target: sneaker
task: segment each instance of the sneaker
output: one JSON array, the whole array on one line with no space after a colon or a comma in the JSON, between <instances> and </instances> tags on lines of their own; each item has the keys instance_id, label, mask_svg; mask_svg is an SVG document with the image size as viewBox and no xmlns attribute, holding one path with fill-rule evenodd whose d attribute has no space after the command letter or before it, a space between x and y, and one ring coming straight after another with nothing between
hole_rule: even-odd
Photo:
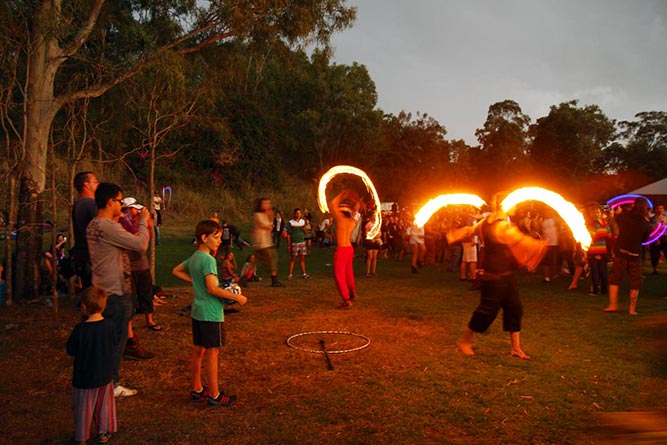
<instances>
[{"instance_id":1,"label":"sneaker","mask_svg":"<svg viewBox=\"0 0 667 445\"><path fill-rule=\"evenodd\" d=\"M217 408L230 406L234 404L237 399L236 395L227 396L221 391L217 398L214 398L209 395L206 396L207 404L207 408Z\"/></svg>"},{"instance_id":2,"label":"sneaker","mask_svg":"<svg viewBox=\"0 0 667 445\"><path fill-rule=\"evenodd\" d=\"M156 354L145 350L141 347L135 343L136 344L129 344L125 347L124 354L124 359L128 360L132 360L143 361L152 359L156 357Z\"/></svg>"},{"instance_id":3,"label":"sneaker","mask_svg":"<svg viewBox=\"0 0 667 445\"><path fill-rule=\"evenodd\" d=\"M276 280L277 281L272 282L271 287L284 287L286 286L282 283Z\"/></svg>"},{"instance_id":4,"label":"sneaker","mask_svg":"<svg viewBox=\"0 0 667 445\"><path fill-rule=\"evenodd\" d=\"M292 280L293 276L292 274L289 274L287 278L287 280Z\"/></svg>"},{"instance_id":5,"label":"sneaker","mask_svg":"<svg viewBox=\"0 0 667 445\"><path fill-rule=\"evenodd\" d=\"M305 272L302 276L302 279L309 279L312 277L306 273Z\"/></svg>"},{"instance_id":6,"label":"sneaker","mask_svg":"<svg viewBox=\"0 0 667 445\"><path fill-rule=\"evenodd\" d=\"M99 444L105 444L109 442L111 435L110 433L100 433L102 434L98 434L96 441Z\"/></svg>"},{"instance_id":7,"label":"sneaker","mask_svg":"<svg viewBox=\"0 0 667 445\"><path fill-rule=\"evenodd\" d=\"M203 386L202 390L198 392L196 391L191 391L190 398L190 402L195 403L205 400L208 395L208 390L206 386Z\"/></svg>"},{"instance_id":8,"label":"sneaker","mask_svg":"<svg viewBox=\"0 0 667 445\"><path fill-rule=\"evenodd\" d=\"M137 394L137 390L128 388L121 385L119 385L114 388L114 398L124 398L133 396Z\"/></svg>"}]
</instances>

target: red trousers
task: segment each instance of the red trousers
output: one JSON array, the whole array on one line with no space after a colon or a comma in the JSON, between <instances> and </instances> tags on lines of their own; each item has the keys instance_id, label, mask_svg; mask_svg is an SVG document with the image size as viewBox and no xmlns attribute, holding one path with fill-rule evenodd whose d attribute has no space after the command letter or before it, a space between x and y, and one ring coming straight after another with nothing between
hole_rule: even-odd
<instances>
[{"instance_id":1,"label":"red trousers","mask_svg":"<svg viewBox=\"0 0 667 445\"><path fill-rule=\"evenodd\" d=\"M335 251L333 260L335 281L339 292L344 301L349 301L350 296L355 294L356 286L353 269L354 250L352 246L346 246L342 247L337 247Z\"/></svg>"}]
</instances>

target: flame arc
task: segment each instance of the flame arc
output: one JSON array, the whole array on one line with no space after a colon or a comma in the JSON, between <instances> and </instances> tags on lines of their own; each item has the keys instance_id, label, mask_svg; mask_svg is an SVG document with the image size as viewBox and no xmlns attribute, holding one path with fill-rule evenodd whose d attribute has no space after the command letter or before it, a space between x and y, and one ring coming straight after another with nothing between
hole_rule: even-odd
<instances>
[{"instance_id":1,"label":"flame arc","mask_svg":"<svg viewBox=\"0 0 667 445\"><path fill-rule=\"evenodd\" d=\"M469 205L480 208L487 203L484 200L475 194L461 193L454 193L450 194L444 194L430 200L415 214L414 223L419 227L423 227L433 215L441 208L451 205Z\"/></svg>"},{"instance_id":2,"label":"flame arc","mask_svg":"<svg viewBox=\"0 0 667 445\"><path fill-rule=\"evenodd\" d=\"M591 236L586 225L584 217L571 202L566 201L561 195L552 191L538 187L524 187L513 191L502 201L501 207L504 212L507 212L521 203L534 200L539 201L551 207L556 211L571 230L575 240L580 243L583 250L588 250L592 241Z\"/></svg>"},{"instance_id":3,"label":"flame arc","mask_svg":"<svg viewBox=\"0 0 667 445\"><path fill-rule=\"evenodd\" d=\"M366 173L362 170L356 167L347 165L337 165L325 172L320 179L318 189L318 203L320 210L324 213L329 212L326 194L326 188L330 181L336 176L340 174L352 174L360 177L364 183L367 189L371 194L375 203L375 223L371 229L367 232L366 239L374 239L380 232L382 223L381 210L381 203L377 192L374 185Z\"/></svg>"}]
</instances>

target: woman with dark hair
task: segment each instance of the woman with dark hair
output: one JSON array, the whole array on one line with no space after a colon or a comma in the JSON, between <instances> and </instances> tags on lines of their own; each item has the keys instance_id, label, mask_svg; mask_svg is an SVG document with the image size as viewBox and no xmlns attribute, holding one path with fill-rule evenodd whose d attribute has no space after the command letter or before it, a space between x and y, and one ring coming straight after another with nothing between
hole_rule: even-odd
<instances>
[{"instance_id":1,"label":"woman with dark hair","mask_svg":"<svg viewBox=\"0 0 667 445\"><path fill-rule=\"evenodd\" d=\"M636 198L633 207L617 216L616 221L619 231L614 250L615 255L609 278L609 304L603 311L608 312L616 312L618 308L618 296L619 286L626 271L629 278L630 289L629 294L629 315L637 315L636 307L642 279L642 243L648 239L650 226L649 221L648 202L643 198Z\"/></svg>"}]
</instances>

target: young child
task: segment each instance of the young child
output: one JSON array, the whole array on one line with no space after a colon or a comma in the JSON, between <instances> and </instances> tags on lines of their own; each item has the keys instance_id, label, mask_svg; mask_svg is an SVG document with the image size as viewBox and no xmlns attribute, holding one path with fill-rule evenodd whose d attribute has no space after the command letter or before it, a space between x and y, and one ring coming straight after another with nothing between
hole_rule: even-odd
<instances>
[{"instance_id":1,"label":"young child","mask_svg":"<svg viewBox=\"0 0 667 445\"><path fill-rule=\"evenodd\" d=\"M193 345L190 366L192 380L191 403L206 400L208 407L213 408L232 405L237 399L236 395L227 396L218 388L218 362L219 350L225 343L223 300L233 300L242 305L247 302L246 297L225 290L219 287L216 262L212 254L216 252L221 243L222 229L216 221L204 220L197 225L195 234L198 250L190 257L172 270L173 275L193 285L194 299L191 312ZM201 367L204 356L208 389L203 385L201 377Z\"/></svg>"},{"instance_id":2,"label":"young child","mask_svg":"<svg viewBox=\"0 0 667 445\"><path fill-rule=\"evenodd\" d=\"M81 308L86 320L76 325L66 344L67 354L74 356L73 385L73 407L76 430L75 441L84 445L91 435L91 425L94 421L98 433L97 443L108 443L111 433L117 432L116 412L113 381L113 353L115 334L112 320L103 318L102 313L106 307L107 293L99 287L91 286L81 296Z\"/></svg>"},{"instance_id":3,"label":"young child","mask_svg":"<svg viewBox=\"0 0 667 445\"><path fill-rule=\"evenodd\" d=\"M261 277L257 276L256 271L256 260L254 254L249 254L242 268L239 283L240 287L247 287L247 282L256 282L261 281Z\"/></svg>"}]
</instances>

